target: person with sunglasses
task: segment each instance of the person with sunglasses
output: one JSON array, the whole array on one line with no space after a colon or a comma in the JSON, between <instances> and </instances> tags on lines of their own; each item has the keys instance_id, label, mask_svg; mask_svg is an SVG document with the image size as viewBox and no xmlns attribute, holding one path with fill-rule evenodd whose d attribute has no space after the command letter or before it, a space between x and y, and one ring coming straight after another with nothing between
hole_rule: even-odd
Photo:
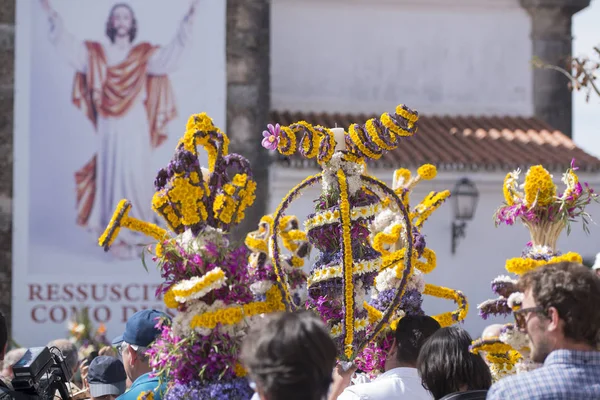
<instances>
[{"instance_id":1,"label":"person with sunglasses","mask_svg":"<svg viewBox=\"0 0 600 400\"><path fill-rule=\"evenodd\" d=\"M523 275L518 282L519 289L524 295L521 308L514 313L517 328L528 335L531 361L544 364L539 369L505 378L494 384L488 393L487 400L506 399L600 399L600 353L597 349L600 330L600 281L590 269L577 263L563 262L540 267Z\"/></svg>"},{"instance_id":2,"label":"person with sunglasses","mask_svg":"<svg viewBox=\"0 0 600 400\"><path fill-rule=\"evenodd\" d=\"M137 400L140 395L152 391L154 400L160 400L166 389L165 385L160 385L159 378L151 375L152 370L149 364L150 361L146 352L149 346L154 342L161 332L157 325L160 320L165 320L170 321L170 318L165 314L159 311L153 310L143 310L136 313L127 321L124 334L114 339L112 343L117 347L121 359L128 378L133 382L128 391L117 398L120 400Z\"/></svg>"}]
</instances>

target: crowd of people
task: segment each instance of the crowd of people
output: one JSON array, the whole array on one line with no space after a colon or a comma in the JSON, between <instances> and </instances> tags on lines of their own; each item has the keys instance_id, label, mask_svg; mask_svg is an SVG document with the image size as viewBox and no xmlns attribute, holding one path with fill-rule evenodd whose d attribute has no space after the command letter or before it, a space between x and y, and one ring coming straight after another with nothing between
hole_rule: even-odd
<instances>
[{"instance_id":1,"label":"crowd of people","mask_svg":"<svg viewBox=\"0 0 600 400\"><path fill-rule=\"evenodd\" d=\"M319 316L309 311L269 314L264 317L265 322L250 332L243 344L241 360L249 373L248 378L255 391L254 400L314 400L453 399L600 399L600 306L600 280L596 273L579 264L564 262L540 268L523 275L517 284L524 295L523 305L515 314L516 325L528 336L532 360L541 364L539 368L502 379L492 384L492 376L484 358L470 351L472 339L468 332L459 326L441 328L439 322L428 316L406 316L399 321L395 331L394 342L387 355L384 373L370 383L355 367L337 363L338 353L329 332ZM155 320L167 317L159 311L145 310L137 313L128 320L124 333L113 341L113 346L102 349L94 360L78 360L77 347L67 339L55 340L47 345L59 349L79 381L68 383L72 399L137 400L150 391L153 400L160 400L167 384L153 376L146 351L160 333ZM8 338L6 320L0 315L0 348L3 361L0 399L28 398L11 389L12 367L25 353L26 349L15 349L6 353Z\"/></svg>"}]
</instances>

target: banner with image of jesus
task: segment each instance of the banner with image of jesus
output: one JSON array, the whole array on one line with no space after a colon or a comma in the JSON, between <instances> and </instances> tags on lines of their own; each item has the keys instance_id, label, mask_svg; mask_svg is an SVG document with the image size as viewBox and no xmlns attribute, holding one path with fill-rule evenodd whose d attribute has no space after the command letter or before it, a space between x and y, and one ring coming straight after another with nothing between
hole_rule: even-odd
<instances>
[{"instance_id":1,"label":"banner with image of jesus","mask_svg":"<svg viewBox=\"0 0 600 400\"><path fill-rule=\"evenodd\" d=\"M17 3L16 31L15 180L13 303L13 336L19 344L42 344L50 339L65 336L67 324L75 310L88 306L95 323L106 323L110 334L117 333L133 310L146 307L161 308L161 300L154 298L153 291L160 278L149 256L146 261L149 271L144 271L140 258L143 249L151 240L136 233L123 231L109 253L103 253L96 240L111 219L115 207L123 197L132 202L131 217L153 222L156 218L151 209L154 175L170 158L190 114L206 111L222 128L225 123L225 2L221 0L133 0L121 2L113 0L32 0Z\"/></svg>"}]
</instances>

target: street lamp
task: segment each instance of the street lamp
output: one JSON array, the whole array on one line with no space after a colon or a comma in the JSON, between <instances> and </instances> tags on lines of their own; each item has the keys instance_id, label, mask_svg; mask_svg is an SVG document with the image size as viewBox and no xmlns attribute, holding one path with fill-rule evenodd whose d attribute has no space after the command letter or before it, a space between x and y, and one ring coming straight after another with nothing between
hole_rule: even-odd
<instances>
[{"instance_id":1,"label":"street lamp","mask_svg":"<svg viewBox=\"0 0 600 400\"><path fill-rule=\"evenodd\" d=\"M454 220L452 223L452 254L455 254L458 240L465 237L466 221L472 220L476 210L479 194L474 183L467 178L462 178L457 182L453 191L452 196L454 203Z\"/></svg>"}]
</instances>

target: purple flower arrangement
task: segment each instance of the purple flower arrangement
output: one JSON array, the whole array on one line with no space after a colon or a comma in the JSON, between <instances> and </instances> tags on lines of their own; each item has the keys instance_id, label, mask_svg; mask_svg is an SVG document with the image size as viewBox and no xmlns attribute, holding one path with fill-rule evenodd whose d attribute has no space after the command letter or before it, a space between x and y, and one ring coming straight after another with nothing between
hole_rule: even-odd
<instances>
[{"instance_id":1,"label":"purple flower arrangement","mask_svg":"<svg viewBox=\"0 0 600 400\"><path fill-rule=\"evenodd\" d=\"M197 400L201 399L222 400L245 400L249 399L253 396L254 391L249 385L247 379L243 378L239 378L227 381L220 381L203 385L196 381L192 381L188 384L177 384L173 385L166 395L164 400Z\"/></svg>"}]
</instances>

